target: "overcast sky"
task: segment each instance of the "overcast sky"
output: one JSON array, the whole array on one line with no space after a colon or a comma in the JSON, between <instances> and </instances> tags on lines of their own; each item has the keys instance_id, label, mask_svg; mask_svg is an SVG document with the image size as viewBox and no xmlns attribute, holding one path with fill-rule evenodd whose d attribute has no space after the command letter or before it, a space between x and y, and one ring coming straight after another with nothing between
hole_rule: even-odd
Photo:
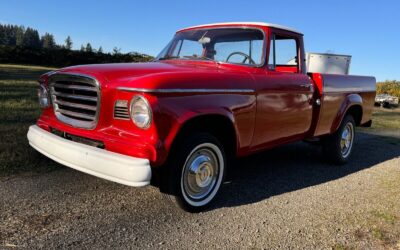
<instances>
[{"instance_id":1,"label":"overcast sky","mask_svg":"<svg viewBox=\"0 0 400 250\"><path fill-rule=\"evenodd\" d=\"M80 48L81 44L91 43L94 49L102 46L105 51L111 51L113 47L121 48L123 52L135 51L155 55L163 48L172 37L175 31L184 27L206 23L236 21L264 21L292 27L304 33L306 50L313 52L329 52L352 55L351 74L374 75L378 80L393 79L400 80L400 70L398 64L400 60L400 1L396 0L367 1L351 0L300 1L296 0L274 1L265 0L255 1L213 0L191 1L100 1L75 1L3 0L0 4L0 22L28 26L38 29L40 33L49 32L54 34L58 43L62 43L69 34L73 38L74 48Z\"/></svg>"}]
</instances>

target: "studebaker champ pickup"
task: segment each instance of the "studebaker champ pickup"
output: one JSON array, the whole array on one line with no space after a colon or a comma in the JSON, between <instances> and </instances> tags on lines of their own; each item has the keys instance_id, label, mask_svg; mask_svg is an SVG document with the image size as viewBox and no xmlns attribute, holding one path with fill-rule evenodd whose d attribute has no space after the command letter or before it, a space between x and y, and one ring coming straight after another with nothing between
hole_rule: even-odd
<instances>
[{"instance_id":1,"label":"studebaker champ pickup","mask_svg":"<svg viewBox=\"0 0 400 250\"><path fill-rule=\"evenodd\" d=\"M188 211L201 211L215 199L233 159L299 140L320 140L323 154L333 163L342 164L349 160L353 150L356 126L370 126L372 109L374 104L376 82L374 77L325 74L317 72L307 72L302 33L285 27L264 23L220 23L187 28L177 31L172 40L152 62L74 66L47 73L40 77L38 95L42 113L36 124L30 127L27 135L30 145L38 151L61 164L92 175L129 186L143 186L153 183L173 203Z\"/></svg>"}]
</instances>

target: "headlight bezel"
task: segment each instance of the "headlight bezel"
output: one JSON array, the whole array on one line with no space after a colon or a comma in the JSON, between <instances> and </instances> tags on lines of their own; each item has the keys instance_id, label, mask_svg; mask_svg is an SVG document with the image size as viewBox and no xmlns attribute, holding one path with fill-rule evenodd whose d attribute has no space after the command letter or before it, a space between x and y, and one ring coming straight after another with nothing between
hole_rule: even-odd
<instances>
[{"instance_id":1,"label":"headlight bezel","mask_svg":"<svg viewBox=\"0 0 400 250\"><path fill-rule=\"evenodd\" d=\"M146 130L147 129L151 126L153 116L151 107L148 101L144 96L140 95L136 95L132 97L130 104L130 108L129 113L132 121L138 128ZM137 107L140 105L145 105L140 107L145 107L146 111L145 115L148 117L145 122L140 121L139 122L137 118L134 117L138 117L138 113L134 113L136 109L135 110L135 106Z\"/></svg>"},{"instance_id":2,"label":"headlight bezel","mask_svg":"<svg viewBox=\"0 0 400 250\"><path fill-rule=\"evenodd\" d=\"M45 86L42 84L40 84L37 91L39 106L44 109L45 108L49 108L51 105L51 101L49 91L46 86ZM45 100L45 102L42 101Z\"/></svg>"}]
</instances>

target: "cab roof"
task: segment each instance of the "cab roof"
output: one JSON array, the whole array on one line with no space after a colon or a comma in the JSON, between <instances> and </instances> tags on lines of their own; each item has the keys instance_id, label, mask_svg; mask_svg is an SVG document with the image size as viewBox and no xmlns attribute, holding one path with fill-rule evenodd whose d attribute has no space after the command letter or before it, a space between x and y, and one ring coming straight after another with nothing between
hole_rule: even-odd
<instances>
[{"instance_id":1,"label":"cab roof","mask_svg":"<svg viewBox=\"0 0 400 250\"><path fill-rule=\"evenodd\" d=\"M269 23L263 22L225 22L221 23L216 23L206 24L188 27L183 29L178 30L177 32L181 32L181 31L199 28L209 27L216 26L225 26L223 25L230 26L246 26L248 25L253 26L257 26L270 27L285 30L292 32L297 33L302 35L302 33L294 29L284 26L276 24Z\"/></svg>"}]
</instances>

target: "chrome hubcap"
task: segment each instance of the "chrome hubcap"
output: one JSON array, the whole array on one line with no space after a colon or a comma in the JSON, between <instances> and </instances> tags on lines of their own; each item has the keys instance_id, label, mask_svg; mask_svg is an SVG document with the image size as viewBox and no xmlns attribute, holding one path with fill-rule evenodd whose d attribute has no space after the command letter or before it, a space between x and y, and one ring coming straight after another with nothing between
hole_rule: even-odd
<instances>
[{"instance_id":1,"label":"chrome hubcap","mask_svg":"<svg viewBox=\"0 0 400 250\"><path fill-rule=\"evenodd\" d=\"M188 159L185 165L183 176L183 185L185 193L193 200L198 200L202 199L208 195L214 188L219 174L219 164L218 159L216 155L211 149L205 148L200 148L193 152Z\"/></svg>"},{"instance_id":2,"label":"chrome hubcap","mask_svg":"<svg viewBox=\"0 0 400 250\"><path fill-rule=\"evenodd\" d=\"M345 157L346 157L350 154L353 142L354 136L354 128L352 123L347 123L342 132L340 144L342 156Z\"/></svg>"}]
</instances>

